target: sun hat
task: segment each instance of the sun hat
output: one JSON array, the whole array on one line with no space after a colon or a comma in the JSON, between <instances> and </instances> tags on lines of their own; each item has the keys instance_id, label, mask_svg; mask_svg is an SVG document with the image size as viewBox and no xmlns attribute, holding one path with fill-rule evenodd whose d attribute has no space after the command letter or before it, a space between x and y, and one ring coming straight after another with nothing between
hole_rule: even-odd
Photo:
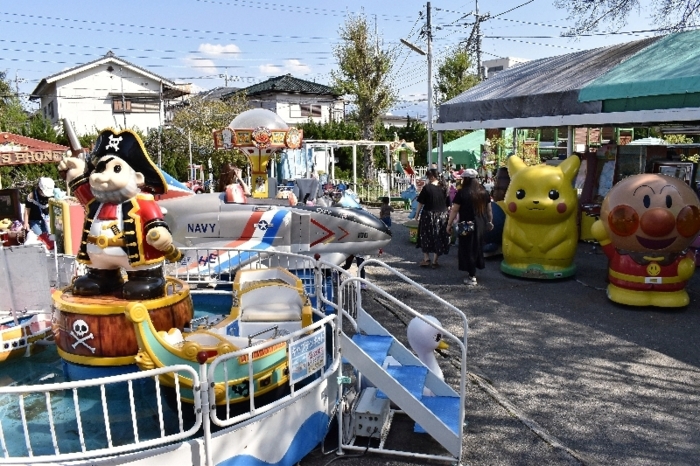
<instances>
[{"instance_id":1,"label":"sun hat","mask_svg":"<svg viewBox=\"0 0 700 466\"><path fill-rule=\"evenodd\" d=\"M477 176L477 171L474 169L470 169L472 168L464 170L464 171L461 176L463 178L476 178Z\"/></svg>"},{"instance_id":2,"label":"sun hat","mask_svg":"<svg viewBox=\"0 0 700 466\"><path fill-rule=\"evenodd\" d=\"M55 184L53 179L46 177L40 177L38 184L38 189L41 195L45 197L53 197L54 193Z\"/></svg>"}]
</instances>

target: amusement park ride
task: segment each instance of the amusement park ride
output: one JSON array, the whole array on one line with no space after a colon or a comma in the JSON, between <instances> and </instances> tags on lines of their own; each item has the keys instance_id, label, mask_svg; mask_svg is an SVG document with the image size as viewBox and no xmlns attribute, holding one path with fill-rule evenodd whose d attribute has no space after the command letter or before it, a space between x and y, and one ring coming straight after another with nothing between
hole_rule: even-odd
<instances>
[{"instance_id":1,"label":"amusement park ride","mask_svg":"<svg viewBox=\"0 0 700 466\"><path fill-rule=\"evenodd\" d=\"M87 159L67 158L58 165L86 213L79 217L70 207L57 214L64 242L72 244L72 222L82 226L76 250L81 267L76 267L72 282L52 292L54 346L32 358L22 358L4 366L3 378L11 383L0 388L3 415L0 424L1 461L16 464L54 463L89 464L255 464L294 465L326 438L332 422L338 424L338 451L376 452L404 456L411 453L387 449L382 440L367 449L366 440L385 439L397 408L415 420L417 432L428 433L441 445L437 453L421 454L421 458L452 462L461 461L466 373L466 321L465 314L379 261L369 259L364 263L382 268L420 294L446 306L462 324L459 338L395 298L400 307L427 323L432 344L437 333L457 348L462 360L459 388L455 391L371 317L362 304L361 283L376 292L391 296L370 282L352 275L337 265L340 258L359 252L376 251L390 240L390 234L375 217L360 209L287 205L256 196L237 205L225 199L225 193L183 196L154 202L153 194L130 190L132 180L157 195L167 194L168 186L133 132L105 130ZM7 267L8 280L0 294L13 293L12 279L23 267ZM343 360L353 366L358 383L344 375ZM265 145L265 139L267 132L255 129L257 144ZM356 413L354 398L373 409ZM179 201L201 215L186 217ZM385 370L384 360L390 356L400 364ZM256 160L255 176L263 176L264 162ZM365 429L364 418L371 414L374 428ZM359 373L374 386L361 388ZM351 333L344 332L343 319L350 319ZM271 144L276 142L275 129L269 133ZM4 258L14 250L0 248Z\"/></svg>"}]
</instances>

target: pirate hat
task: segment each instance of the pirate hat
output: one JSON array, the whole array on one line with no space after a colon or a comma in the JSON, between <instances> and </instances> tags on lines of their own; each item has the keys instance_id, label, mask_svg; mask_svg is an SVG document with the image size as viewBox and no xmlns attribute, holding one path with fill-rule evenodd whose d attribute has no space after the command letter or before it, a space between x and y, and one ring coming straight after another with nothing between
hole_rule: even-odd
<instances>
[{"instance_id":1,"label":"pirate hat","mask_svg":"<svg viewBox=\"0 0 700 466\"><path fill-rule=\"evenodd\" d=\"M100 158L107 155L113 155L118 157L125 161L134 171L142 173L145 180L144 185L148 190L158 194L167 193L167 184L161 172L149 157L143 144L139 136L131 130L124 130L116 133L111 127L102 131L98 137L93 150L89 157L89 162L91 166L95 166Z\"/></svg>"}]
</instances>

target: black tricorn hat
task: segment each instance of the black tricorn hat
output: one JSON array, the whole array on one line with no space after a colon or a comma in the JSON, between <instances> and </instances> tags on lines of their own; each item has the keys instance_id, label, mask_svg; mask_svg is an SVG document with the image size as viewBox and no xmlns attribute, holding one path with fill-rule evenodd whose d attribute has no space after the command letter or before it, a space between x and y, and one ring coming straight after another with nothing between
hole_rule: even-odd
<instances>
[{"instance_id":1,"label":"black tricorn hat","mask_svg":"<svg viewBox=\"0 0 700 466\"><path fill-rule=\"evenodd\" d=\"M161 172L149 157L145 148L139 136L131 130L124 130L116 133L111 127L102 131L97 138L94 149L90 155L88 161L91 166L96 165L97 161L104 156L109 155L113 155L118 157L125 161L134 171L139 172L145 177L144 190L152 192L155 194L162 194L167 192L167 184Z\"/></svg>"}]
</instances>

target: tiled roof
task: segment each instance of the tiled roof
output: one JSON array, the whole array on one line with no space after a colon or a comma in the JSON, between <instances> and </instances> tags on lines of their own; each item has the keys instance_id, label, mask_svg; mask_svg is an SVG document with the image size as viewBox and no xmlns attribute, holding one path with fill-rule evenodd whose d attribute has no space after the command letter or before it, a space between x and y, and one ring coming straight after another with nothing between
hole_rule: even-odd
<instances>
[{"instance_id":1,"label":"tiled roof","mask_svg":"<svg viewBox=\"0 0 700 466\"><path fill-rule=\"evenodd\" d=\"M218 100L222 99L224 97L240 91L242 89L235 87L225 87L221 86L223 87L218 87L198 93L197 96L207 101Z\"/></svg>"},{"instance_id":2,"label":"tiled roof","mask_svg":"<svg viewBox=\"0 0 700 466\"><path fill-rule=\"evenodd\" d=\"M258 94L280 92L304 94L311 94L341 96L330 87L317 83L295 78L288 74L283 76L275 77L240 90L245 92L247 96L252 96ZM226 97L231 94L223 96Z\"/></svg>"},{"instance_id":3,"label":"tiled roof","mask_svg":"<svg viewBox=\"0 0 700 466\"><path fill-rule=\"evenodd\" d=\"M11 144L22 146L30 150L43 150L62 151L66 151L70 149L69 147L24 136L7 132L0 132L0 146Z\"/></svg>"}]
</instances>

